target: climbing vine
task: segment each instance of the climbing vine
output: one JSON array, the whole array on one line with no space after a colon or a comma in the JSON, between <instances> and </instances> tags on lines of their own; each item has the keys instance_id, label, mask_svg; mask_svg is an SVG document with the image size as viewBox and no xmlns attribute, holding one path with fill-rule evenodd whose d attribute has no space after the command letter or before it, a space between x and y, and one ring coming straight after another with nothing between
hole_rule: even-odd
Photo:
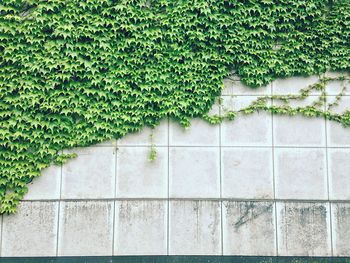
<instances>
[{"instance_id":1,"label":"climbing vine","mask_svg":"<svg viewBox=\"0 0 350 263\"><path fill-rule=\"evenodd\" d=\"M0 213L13 213L27 190L27 184L45 168L54 163L63 163L75 155L59 155L62 149L86 146L114 138L120 138L145 126L155 127L164 118L169 117L187 126L192 118L205 116L222 90L222 80L234 69L243 82L252 87L259 87L277 78L285 78L290 76L319 74L327 70L350 71L350 1L346 0L190 0L1 0L0 7ZM348 113L337 115L310 109L293 109L286 107L267 106L264 99L260 99L243 112L248 113L260 110L266 110L276 113L285 112L289 114L319 115L348 125ZM233 119L237 113L228 112L226 118Z\"/></svg>"},{"instance_id":2,"label":"climbing vine","mask_svg":"<svg viewBox=\"0 0 350 263\"><path fill-rule=\"evenodd\" d=\"M299 115L310 118L313 117L321 117L331 121L339 122L344 127L350 126L350 107L341 113L333 112L332 108L338 105L345 94L347 85L345 83L346 81L350 85L350 80L344 76L333 78L325 77L321 78L317 83L310 85L303 89L301 89L297 95L279 95L263 96L259 97L248 106L237 110L227 109L219 102L222 114L211 115L205 114L202 118L211 124L219 124L226 120L231 121L240 115L248 115L262 111L269 112L275 115L281 115L292 116ZM327 84L333 81L340 81L344 82L343 88L341 90L336 96L329 96L326 91ZM298 102L305 101L310 95L311 91L319 91L320 93L315 101L306 106L292 106L290 102ZM328 98L332 98L331 102Z\"/></svg>"}]
</instances>

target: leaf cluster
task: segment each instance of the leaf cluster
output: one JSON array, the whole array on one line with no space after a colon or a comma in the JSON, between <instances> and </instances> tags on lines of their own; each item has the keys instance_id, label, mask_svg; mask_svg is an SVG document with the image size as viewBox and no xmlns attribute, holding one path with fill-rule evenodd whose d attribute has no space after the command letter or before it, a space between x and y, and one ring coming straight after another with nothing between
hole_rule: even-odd
<instances>
[{"instance_id":1,"label":"leaf cluster","mask_svg":"<svg viewBox=\"0 0 350 263\"><path fill-rule=\"evenodd\" d=\"M0 5L0 213L13 213L18 203L27 191L26 185L52 163L62 163L75 156L60 156L62 149L86 146L114 138L120 138L129 133L138 131L145 126L155 127L163 118L170 117L187 126L192 118L205 116L222 90L222 81L233 69L247 85L257 87L282 77L317 74L330 70L350 70L350 0L344 0L262 0L191 0L68 0L1 0ZM231 113L229 118L233 119L236 113Z\"/></svg>"}]
</instances>

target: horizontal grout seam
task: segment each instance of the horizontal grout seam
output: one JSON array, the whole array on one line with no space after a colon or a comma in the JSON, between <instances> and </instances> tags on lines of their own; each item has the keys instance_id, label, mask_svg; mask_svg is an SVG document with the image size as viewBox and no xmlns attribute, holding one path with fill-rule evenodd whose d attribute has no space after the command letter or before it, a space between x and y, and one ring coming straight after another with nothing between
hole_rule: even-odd
<instances>
[{"instance_id":1,"label":"horizontal grout seam","mask_svg":"<svg viewBox=\"0 0 350 263\"><path fill-rule=\"evenodd\" d=\"M312 203L350 203L350 200L340 199L335 199L331 200L325 199L260 199L228 198L101 198L97 199L41 199L23 200L20 202L56 202L60 201L65 202L96 202L129 201L187 201L225 201L246 202L289 202Z\"/></svg>"}]
</instances>

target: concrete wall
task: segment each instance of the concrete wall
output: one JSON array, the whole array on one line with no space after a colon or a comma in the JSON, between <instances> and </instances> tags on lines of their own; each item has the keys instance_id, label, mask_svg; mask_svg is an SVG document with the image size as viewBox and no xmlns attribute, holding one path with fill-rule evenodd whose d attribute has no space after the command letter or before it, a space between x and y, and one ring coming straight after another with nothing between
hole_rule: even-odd
<instances>
[{"instance_id":1,"label":"concrete wall","mask_svg":"<svg viewBox=\"0 0 350 263\"><path fill-rule=\"evenodd\" d=\"M111 141L93 147L73 150L79 156L61 167L51 167L45 171L43 176L32 183L25 201L20 204L17 215L5 215L1 217L0 256L133 255L187 255L285 255L350 256L350 130L321 119L307 119L299 117L284 117L263 113L259 113L215 126L211 126L200 120L194 120L190 129L185 131L178 124L165 120L155 131L154 137L158 157L153 163L147 160L150 149L149 129L144 129L141 133L129 136L117 142ZM267 87L254 90L242 86L238 81L226 80L223 95L224 107L236 109L245 105L260 95L292 93L316 81L315 77L275 81ZM342 111L350 108L350 89L337 110ZM334 83L328 87L333 99L340 87L340 83ZM212 112L219 112L219 108L215 106ZM317 98L311 97L309 102Z\"/></svg>"}]
</instances>

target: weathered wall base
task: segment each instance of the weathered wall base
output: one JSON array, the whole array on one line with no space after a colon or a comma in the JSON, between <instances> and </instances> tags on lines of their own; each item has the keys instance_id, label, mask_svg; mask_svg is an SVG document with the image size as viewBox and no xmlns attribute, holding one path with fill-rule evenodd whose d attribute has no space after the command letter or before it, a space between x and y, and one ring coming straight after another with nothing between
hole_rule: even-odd
<instances>
[{"instance_id":1,"label":"weathered wall base","mask_svg":"<svg viewBox=\"0 0 350 263\"><path fill-rule=\"evenodd\" d=\"M115 256L113 257L73 257L39 258L4 258L0 259L0 263L73 263L145 263L350 263L350 258L324 257L260 257L238 256Z\"/></svg>"}]
</instances>

